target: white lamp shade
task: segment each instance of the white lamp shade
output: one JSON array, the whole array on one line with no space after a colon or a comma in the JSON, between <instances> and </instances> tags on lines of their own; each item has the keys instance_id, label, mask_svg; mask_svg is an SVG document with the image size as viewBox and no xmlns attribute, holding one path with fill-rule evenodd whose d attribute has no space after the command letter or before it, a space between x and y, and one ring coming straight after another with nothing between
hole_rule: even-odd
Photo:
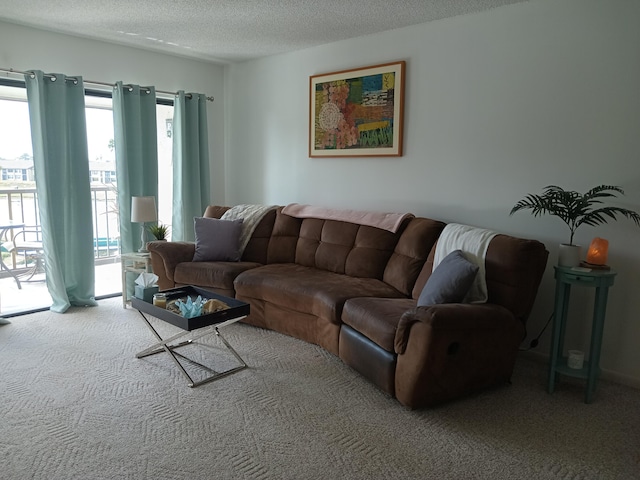
<instances>
[{"instance_id":1,"label":"white lamp shade","mask_svg":"<svg viewBox=\"0 0 640 480\"><path fill-rule=\"evenodd\" d=\"M155 197L151 196L139 196L132 197L131 212L131 221L135 223L140 223L153 222L157 220L156 206Z\"/></svg>"}]
</instances>

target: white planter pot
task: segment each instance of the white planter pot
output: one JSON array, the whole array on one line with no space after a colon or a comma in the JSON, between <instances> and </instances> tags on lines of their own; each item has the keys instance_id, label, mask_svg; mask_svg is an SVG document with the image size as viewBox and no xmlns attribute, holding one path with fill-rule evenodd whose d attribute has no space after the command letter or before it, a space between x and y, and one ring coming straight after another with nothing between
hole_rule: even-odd
<instances>
[{"instance_id":1,"label":"white planter pot","mask_svg":"<svg viewBox=\"0 0 640 480\"><path fill-rule=\"evenodd\" d=\"M579 266L581 259L582 254L582 250L581 246L577 245L560 244L558 260L558 265L563 266L572 267Z\"/></svg>"}]
</instances>

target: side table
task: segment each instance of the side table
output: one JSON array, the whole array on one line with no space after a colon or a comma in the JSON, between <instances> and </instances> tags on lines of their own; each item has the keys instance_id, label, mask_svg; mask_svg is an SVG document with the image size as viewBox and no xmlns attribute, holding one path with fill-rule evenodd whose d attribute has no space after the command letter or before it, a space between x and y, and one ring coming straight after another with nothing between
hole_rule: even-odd
<instances>
[{"instance_id":1,"label":"side table","mask_svg":"<svg viewBox=\"0 0 640 480\"><path fill-rule=\"evenodd\" d=\"M127 303L130 299L128 297L127 286L126 288L127 273L135 273L139 275L141 273L152 273L151 258L149 253L143 253L134 252L130 253L121 254L122 284L122 292L123 308L126 308Z\"/></svg>"},{"instance_id":2,"label":"side table","mask_svg":"<svg viewBox=\"0 0 640 480\"><path fill-rule=\"evenodd\" d=\"M587 380L585 395L585 403L591 403L599 372L599 363L608 292L608 288L613 285L616 272L609 270L599 270L570 267L554 266L555 272L556 285L552 343L549 369L548 392L553 393L556 381L556 376L559 374ZM590 344L589 361L584 363L581 369L568 368L567 358L562 355L563 350L570 295L572 285L595 288L595 297Z\"/></svg>"}]
</instances>

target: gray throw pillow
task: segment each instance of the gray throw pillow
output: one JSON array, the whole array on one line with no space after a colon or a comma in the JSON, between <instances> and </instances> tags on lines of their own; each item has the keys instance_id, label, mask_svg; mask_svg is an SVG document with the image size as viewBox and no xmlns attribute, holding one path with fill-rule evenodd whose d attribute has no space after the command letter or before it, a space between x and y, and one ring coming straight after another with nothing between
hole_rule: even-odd
<instances>
[{"instance_id":1,"label":"gray throw pillow","mask_svg":"<svg viewBox=\"0 0 640 480\"><path fill-rule=\"evenodd\" d=\"M461 303L472 285L479 268L476 264L467 260L461 250L455 250L445 257L437 266L427 281L418 299L417 306L426 306L447 303Z\"/></svg>"},{"instance_id":2,"label":"gray throw pillow","mask_svg":"<svg viewBox=\"0 0 640 480\"><path fill-rule=\"evenodd\" d=\"M241 234L243 219L232 220L224 220L202 217L194 217L195 237L195 253L193 259L194 262L203 261L239 261L241 257L239 238Z\"/></svg>"}]
</instances>

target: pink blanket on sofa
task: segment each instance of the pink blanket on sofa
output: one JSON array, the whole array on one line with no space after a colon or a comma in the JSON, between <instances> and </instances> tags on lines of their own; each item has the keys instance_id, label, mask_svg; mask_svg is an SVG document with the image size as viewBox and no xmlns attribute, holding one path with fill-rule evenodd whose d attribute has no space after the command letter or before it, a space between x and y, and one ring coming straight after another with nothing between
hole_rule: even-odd
<instances>
[{"instance_id":1,"label":"pink blanket on sofa","mask_svg":"<svg viewBox=\"0 0 640 480\"><path fill-rule=\"evenodd\" d=\"M307 205L294 204L287 205L283 208L282 213L297 218L314 218L347 222L384 229L393 233L397 232L403 221L415 215L408 213L401 214L397 213L390 213L374 212L351 210L336 209Z\"/></svg>"}]
</instances>

